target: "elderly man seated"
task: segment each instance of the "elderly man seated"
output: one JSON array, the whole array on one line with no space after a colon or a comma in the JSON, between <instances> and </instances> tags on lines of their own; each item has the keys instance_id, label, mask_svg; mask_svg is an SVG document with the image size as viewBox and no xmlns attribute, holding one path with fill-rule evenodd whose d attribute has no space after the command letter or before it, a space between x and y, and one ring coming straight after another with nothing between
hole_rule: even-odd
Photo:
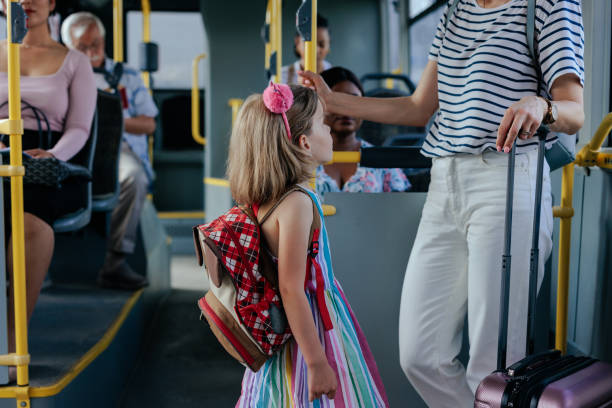
<instances>
[{"instance_id":1,"label":"elderly man seated","mask_svg":"<svg viewBox=\"0 0 612 408\"><path fill-rule=\"evenodd\" d=\"M87 55L93 67L98 88L119 93L123 104L124 124L124 131L119 161L119 170L120 192L119 202L112 214L110 232L104 265L98 275L98 284L103 287L135 290L148 284L146 278L132 270L126 262L126 256L134 252L140 214L153 174L152 168L149 162L146 136L155 130L155 117L158 111L147 89L142 82L139 72L104 56L105 30L99 18L89 12L79 12L69 16L62 25L61 32L63 42L71 49L75 49Z\"/></svg>"}]
</instances>

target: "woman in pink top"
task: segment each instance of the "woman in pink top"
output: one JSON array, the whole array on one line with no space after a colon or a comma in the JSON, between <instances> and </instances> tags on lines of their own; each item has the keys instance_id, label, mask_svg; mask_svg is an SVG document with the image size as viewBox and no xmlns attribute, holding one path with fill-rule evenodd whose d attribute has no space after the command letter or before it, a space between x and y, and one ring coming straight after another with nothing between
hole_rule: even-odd
<instances>
[{"instance_id":1,"label":"woman in pink top","mask_svg":"<svg viewBox=\"0 0 612 408\"><path fill-rule=\"evenodd\" d=\"M24 129L23 147L25 152L36 158L53 157L63 160L69 160L84 146L89 134L96 101L96 91L92 68L86 56L76 51L71 51L51 38L47 21L55 6L55 0L22 0L21 3L28 17L27 22L28 31L20 48L21 76L21 99L45 113L57 141L47 150L41 149L38 143L38 122L30 109L23 109ZM52 256L54 244L54 233L50 224L57 215L58 208L65 204L66 192L46 190L39 186L25 185L24 190L25 258L27 274L27 311L30 318ZM7 42L0 42L0 104L8 100L7 77ZM13 300L9 299L9 352L14 352ZM7 104L0 111L0 118L9 117ZM11 367L11 378L15 375L14 367ZM4 11L7 3L2 0ZM8 250L9 268L11 256ZM9 237L9 249L12 244Z\"/></svg>"}]
</instances>

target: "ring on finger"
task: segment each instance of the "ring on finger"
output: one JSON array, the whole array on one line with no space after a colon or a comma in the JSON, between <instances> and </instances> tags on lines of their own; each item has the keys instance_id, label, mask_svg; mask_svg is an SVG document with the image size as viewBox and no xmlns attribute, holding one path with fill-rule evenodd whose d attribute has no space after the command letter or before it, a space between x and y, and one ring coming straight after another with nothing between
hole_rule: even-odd
<instances>
[{"instance_id":1,"label":"ring on finger","mask_svg":"<svg viewBox=\"0 0 612 408\"><path fill-rule=\"evenodd\" d=\"M521 130L521 134L527 136L528 136L532 133L531 132L523 130L522 132Z\"/></svg>"}]
</instances>

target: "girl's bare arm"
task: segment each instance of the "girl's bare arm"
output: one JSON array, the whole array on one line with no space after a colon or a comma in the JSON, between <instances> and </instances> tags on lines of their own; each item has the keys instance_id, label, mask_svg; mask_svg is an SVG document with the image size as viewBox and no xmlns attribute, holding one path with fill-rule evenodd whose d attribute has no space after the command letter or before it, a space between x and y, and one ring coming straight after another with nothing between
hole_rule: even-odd
<instances>
[{"instance_id":1,"label":"girl's bare arm","mask_svg":"<svg viewBox=\"0 0 612 408\"><path fill-rule=\"evenodd\" d=\"M307 364L313 363L324 360L325 356L319 340L309 304L304 291L304 284L306 276L306 264L310 228L313 220L312 203L309 197L300 192L294 192L285 199L276 211L279 235L278 258L279 288L285 311L293 334L301 350Z\"/></svg>"}]
</instances>

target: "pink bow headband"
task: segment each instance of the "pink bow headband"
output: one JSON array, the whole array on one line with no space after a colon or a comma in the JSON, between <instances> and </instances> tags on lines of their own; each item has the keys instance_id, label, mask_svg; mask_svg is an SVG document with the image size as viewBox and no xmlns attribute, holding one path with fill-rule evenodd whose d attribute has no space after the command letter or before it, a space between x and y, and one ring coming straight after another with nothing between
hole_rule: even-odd
<instances>
[{"instance_id":1,"label":"pink bow headband","mask_svg":"<svg viewBox=\"0 0 612 408\"><path fill-rule=\"evenodd\" d=\"M291 136L290 127L287 118L286 113L291 107L293 103L293 94L290 87L284 84L276 84L271 82L267 88L263 91L263 101L267 109L273 113L281 114L286 128L288 139L291 140Z\"/></svg>"}]
</instances>

